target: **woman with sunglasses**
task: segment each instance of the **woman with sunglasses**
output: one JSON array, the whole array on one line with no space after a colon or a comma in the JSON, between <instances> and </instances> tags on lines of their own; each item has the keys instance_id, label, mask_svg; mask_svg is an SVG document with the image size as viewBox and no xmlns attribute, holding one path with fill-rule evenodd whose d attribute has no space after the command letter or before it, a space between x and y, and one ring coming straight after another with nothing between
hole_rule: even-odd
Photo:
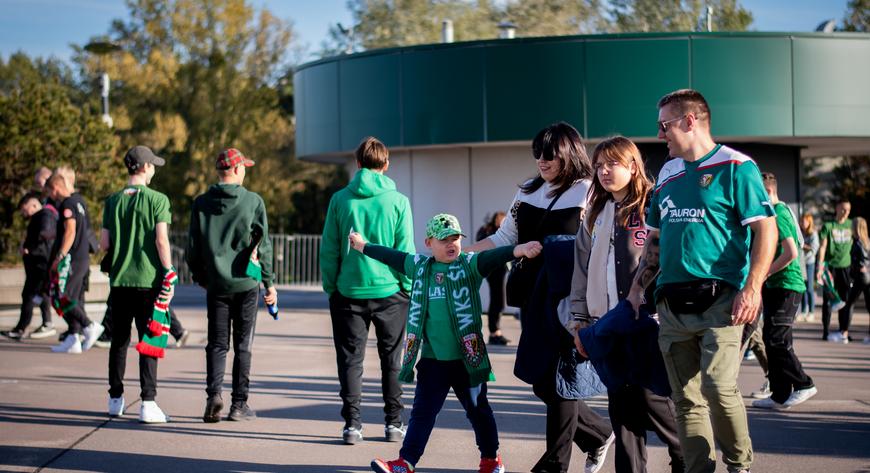
<instances>
[{"instance_id":1,"label":"woman with sunglasses","mask_svg":"<svg viewBox=\"0 0 870 473\"><path fill-rule=\"evenodd\" d=\"M506 245L514 245L535 240L543 242L550 235L575 235L580 227L591 183L592 169L580 134L572 125L560 121L543 129L534 137L532 151L538 172L536 176L520 185L507 216L496 233L472 245L467 251L478 251ZM550 366L535 366L536 380L521 378L533 385L533 391L547 406L546 451L532 471L560 473L568 470L573 441L588 455L585 472L596 473L603 464L607 449L613 440L610 424L581 400L563 398L556 391L556 361ZM508 302L521 308L521 315L542 313L541 307L528 307L529 298L543 263L543 257L522 262L521 271L526 273L526 277L519 276L514 268L508 280ZM540 359L557 360L559 347L556 338L535 338L523 336L518 343L518 366L521 353L537 353ZM520 277L524 284L512 285L510 280L515 277ZM555 356L543 356L544 351Z\"/></svg>"}]
</instances>

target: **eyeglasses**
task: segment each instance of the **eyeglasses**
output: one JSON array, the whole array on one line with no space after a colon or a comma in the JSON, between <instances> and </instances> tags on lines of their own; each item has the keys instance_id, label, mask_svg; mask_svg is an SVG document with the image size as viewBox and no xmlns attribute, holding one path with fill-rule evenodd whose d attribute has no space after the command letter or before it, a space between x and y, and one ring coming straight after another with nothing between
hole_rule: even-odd
<instances>
[{"instance_id":1,"label":"eyeglasses","mask_svg":"<svg viewBox=\"0 0 870 473\"><path fill-rule=\"evenodd\" d=\"M689 115L683 115L683 116L671 119L670 120L660 121L657 122L658 128L662 133L666 133L667 132L669 127L668 126L669 124L683 119L687 117Z\"/></svg>"}]
</instances>

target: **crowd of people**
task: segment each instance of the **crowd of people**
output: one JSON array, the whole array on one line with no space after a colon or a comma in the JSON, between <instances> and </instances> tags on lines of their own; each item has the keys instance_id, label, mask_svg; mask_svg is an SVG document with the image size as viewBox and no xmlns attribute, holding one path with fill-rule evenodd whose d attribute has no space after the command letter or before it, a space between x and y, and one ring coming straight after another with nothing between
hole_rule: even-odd
<instances>
[{"instance_id":1,"label":"crowd of people","mask_svg":"<svg viewBox=\"0 0 870 473\"><path fill-rule=\"evenodd\" d=\"M413 473L451 388L464 410L475 434L482 473L504 473L495 414L487 398L487 384L495 381L486 345L509 345L498 322L506 302L520 308L521 329L514 370L546 407L545 447L531 472L567 473L574 443L586 454L584 472L598 472L612 447L617 472L645 472L647 432L653 432L666 444L672 472L715 472L717 444L728 472L749 472L754 458L746 411L736 378L747 346L760 355L767 380L752 407L787 411L819 392L795 353L792 330L796 320L814 321L816 282L821 286L823 339L847 344L855 301L870 294L870 240L864 218L849 219L850 203L838 202L834 221L824 223L817 234L812 215L797 217L778 197L776 176L760 170L751 157L714 141L710 106L698 91L681 88L658 101L658 138L666 142L670 157L655 180L650 179L638 146L619 135L598 142L590 159L580 132L565 122L543 128L530 143L537 175L521 184L507 211L493 213L470 246L456 216L441 212L427 220L424 253L416 253L410 202L388 176L389 149L374 137L365 138L353 154L358 170L348 185L332 196L324 225L320 255L323 289L328 294L343 417L341 437L349 446L364 441L361 404L364 354L370 327L374 325L380 361L384 440L403 443L395 460L373 459L371 469L381 473ZM137 145L124 155L128 184L106 199L99 239L91 232L87 207L75 188L75 175L69 167L37 172L37 191L22 197L18 208L29 221L22 251L26 275L19 324L2 335L15 339L53 337L52 310L63 317L69 329L53 352L79 353L109 339L109 416L124 415L124 368L133 322L139 335L140 422L163 423L169 418L156 403L158 362L171 334L182 344L187 335L170 310L177 276L170 257L168 228L172 215L169 197L148 187L163 160L146 147ZM217 182L193 202L186 259L195 282L206 289L207 321L205 423L222 420L222 386L231 338L234 353L229 421L251 420L257 416L248 403L252 349L261 284L266 305L278 302L271 271L272 251L264 201L243 186L251 160L232 147L220 153L215 162ZM110 279L109 311L102 325L92 321L84 310L90 254L104 252L102 268ZM483 306L478 292L485 279L490 287L487 339L483 334ZM586 405L585 398L607 394L609 420ZM413 406L405 424L402 383L416 383ZM43 324L29 332L33 309L39 306ZM839 332L829 332L832 310L839 310Z\"/></svg>"}]
</instances>

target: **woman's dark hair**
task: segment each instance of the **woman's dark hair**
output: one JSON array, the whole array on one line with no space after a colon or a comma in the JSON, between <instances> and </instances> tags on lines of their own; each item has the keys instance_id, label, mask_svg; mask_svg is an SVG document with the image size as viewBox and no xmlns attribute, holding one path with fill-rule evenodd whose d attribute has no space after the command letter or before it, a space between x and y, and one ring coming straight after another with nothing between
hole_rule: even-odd
<instances>
[{"instance_id":1,"label":"woman's dark hair","mask_svg":"<svg viewBox=\"0 0 870 473\"><path fill-rule=\"evenodd\" d=\"M553 183L555 187L547 196L554 197L570 188L576 180L588 178L592 175L592 167L580 134L574 127L565 122L558 122L547 127L538 132L532 142L532 152L535 159L556 160L561 161L561 169ZM544 184L545 180L538 174L534 179L519 186L523 193L530 194L536 191Z\"/></svg>"}]
</instances>

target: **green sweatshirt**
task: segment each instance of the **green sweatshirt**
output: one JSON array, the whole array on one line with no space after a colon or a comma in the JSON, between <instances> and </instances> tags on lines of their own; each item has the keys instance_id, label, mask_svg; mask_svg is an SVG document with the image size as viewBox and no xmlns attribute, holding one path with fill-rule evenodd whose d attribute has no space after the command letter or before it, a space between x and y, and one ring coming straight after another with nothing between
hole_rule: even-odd
<instances>
[{"instance_id":1,"label":"green sweatshirt","mask_svg":"<svg viewBox=\"0 0 870 473\"><path fill-rule=\"evenodd\" d=\"M410 280L402 274L355 251L348 251L348 236L351 229L360 233L369 242L409 253L414 253L412 215L408 199L396 190L395 182L385 175L366 169L360 169L346 187L333 195L330 201L323 232L320 253L320 266L324 291L331 296L336 290L345 297L357 299L384 298L402 290L407 292L410 287Z\"/></svg>"},{"instance_id":2,"label":"green sweatshirt","mask_svg":"<svg viewBox=\"0 0 870 473\"><path fill-rule=\"evenodd\" d=\"M220 183L211 186L206 193L197 197L192 206L188 245L186 259L195 282L205 286L209 292L228 294L247 291L257 287L258 282L245 274L252 250L251 242L253 233L259 232L263 235L258 254L262 270L263 283L267 287L272 286L272 246L268 234L268 225L264 202L260 196L238 185Z\"/></svg>"}]
</instances>

